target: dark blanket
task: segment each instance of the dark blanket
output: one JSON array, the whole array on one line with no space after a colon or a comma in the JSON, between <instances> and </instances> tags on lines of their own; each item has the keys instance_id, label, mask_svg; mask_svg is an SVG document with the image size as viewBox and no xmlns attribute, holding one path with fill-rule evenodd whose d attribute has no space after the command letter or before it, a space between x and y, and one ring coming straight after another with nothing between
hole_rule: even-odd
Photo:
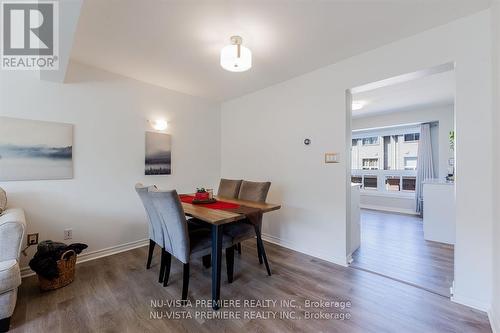
<instances>
[{"instance_id":1,"label":"dark blanket","mask_svg":"<svg viewBox=\"0 0 500 333\"><path fill-rule=\"evenodd\" d=\"M64 243L56 242L50 240L39 242L36 253L29 263L30 268L38 274L47 279L59 278L59 273L57 265L57 261L61 259L61 255L68 250L74 250L76 254L78 254L88 247L86 244L76 243L68 245Z\"/></svg>"}]
</instances>

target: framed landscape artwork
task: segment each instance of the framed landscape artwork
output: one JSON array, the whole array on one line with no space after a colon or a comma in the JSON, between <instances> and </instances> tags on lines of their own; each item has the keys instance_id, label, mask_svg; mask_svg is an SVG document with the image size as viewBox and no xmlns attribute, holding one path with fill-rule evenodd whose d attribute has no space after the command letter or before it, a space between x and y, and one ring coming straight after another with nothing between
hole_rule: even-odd
<instances>
[{"instance_id":1,"label":"framed landscape artwork","mask_svg":"<svg viewBox=\"0 0 500 333\"><path fill-rule=\"evenodd\" d=\"M171 136L168 134L153 132L146 132L145 159L145 175L171 175Z\"/></svg>"},{"instance_id":2,"label":"framed landscape artwork","mask_svg":"<svg viewBox=\"0 0 500 333\"><path fill-rule=\"evenodd\" d=\"M72 157L73 143L73 125L60 123L0 117L0 181L29 180L73 179L73 161Z\"/></svg>"}]
</instances>

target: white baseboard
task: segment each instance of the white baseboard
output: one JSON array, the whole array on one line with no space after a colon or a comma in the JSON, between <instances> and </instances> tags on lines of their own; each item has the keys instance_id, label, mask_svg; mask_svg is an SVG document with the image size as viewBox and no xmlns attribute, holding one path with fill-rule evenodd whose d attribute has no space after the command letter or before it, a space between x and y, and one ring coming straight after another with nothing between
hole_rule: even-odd
<instances>
[{"instance_id":1,"label":"white baseboard","mask_svg":"<svg viewBox=\"0 0 500 333\"><path fill-rule=\"evenodd\" d=\"M102 249L94 251L81 254L77 256L77 264L96 259L108 256L122 252L149 245L149 239L140 240L123 244ZM23 278L36 274L31 270L29 266L21 268L21 275Z\"/></svg>"},{"instance_id":2,"label":"white baseboard","mask_svg":"<svg viewBox=\"0 0 500 333\"><path fill-rule=\"evenodd\" d=\"M500 318L497 316L500 312L499 313L500 310L496 310L495 307L492 307L488 312L488 317L490 322L491 328L493 333L500 333Z\"/></svg>"},{"instance_id":3,"label":"white baseboard","mask_svg":"<svg viewBox=\"0 0 500 333\"><path fill-rule=\"evenodd\" d=\"M347 267L347 258L332 257L332 255L317 249L306 248L298 246L295 242L290 242L274 236L267 234L263 233L262 236L263 240L292 250L324 260L342 266Z\"/></svg>"},{"instance_id":4,"label":"white baseboard","mask_svg":"<svg viewBox=\"0 0 500 333\"><path fill-rule=\"evenodd\" d=\"M360 204L360 208L373 210L391 212L404 214L413 215L417 215L419 214L410 209L397 208L391 207L387 207L374 205Z\"/></svg>"},{"instance_id":5,"label":"white baseboard","mask_svg":"<svg viewBox=\"0 0 500 333\"><path fill-rule=\"evenodd\" d=\"M479 310L484 312L488 312L490 308L490 304L473 299L459 295L454 290L454 294L451 298L451 301Z\"/></svg>"},{"instance_id":6,"label":"white baseboard","mask_svg":"<svg viewBox=\"0 0 500 333\"><path fill-rule=\"evenodd\" d=\"M352 253L348 255L347 258L347 265L349 266L354 260L352 254Z\"/></svg>"}]
</instances>

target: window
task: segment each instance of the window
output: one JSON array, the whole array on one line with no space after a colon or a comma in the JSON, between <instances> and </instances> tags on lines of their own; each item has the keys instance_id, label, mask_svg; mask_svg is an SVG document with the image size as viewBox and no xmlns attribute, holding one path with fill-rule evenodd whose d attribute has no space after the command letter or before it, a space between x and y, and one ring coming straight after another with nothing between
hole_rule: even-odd
<instances>
[{"instance_id":1,"label":"window","mask_svg":"<svg viewBox=\"0 0 500 333\"><path fill-rule=\"evenodd\" d=\"M379 169L378 164L378 158L364 158L362 161L362 168L366 170L375 170Z\"/></svg>"},{"instance_id":2,"label":"window","mask_svg":"<svg viewBox=\"0 0 500 333\"><path fill-rule=\"evenodd\" d=\"M360 184L362 190L371 194L384 194L392 196L410 197L415 193L418 157L417 159L420 135L416 126L410 125L408 127L404 126L385 127L378 129L371 129L364 132L355 132L355 136L352 140L352 146L351 165L352 169L351 178L351 183Z\"/></svg>"},{"instance_id":3,"label":"window","mask_svg":"<svg viewBox=\"0 0 500 333\"><path fill-rule=\"evenodd\" d=\"M404 157L404 169L407 170L416 170L417 168L417 157L413 157L414 156L410 157Z\"/></svg>"},{"instance_id":4,"label":"window","mask_svg":"<svg viewBox=\"0 0 500 333\"><path fill-rule=\"evenodd\" d=\"M362 176L351 176L351 183L360 184L362 184Z\"/></svg>"},{"instance_id":5,"label":"window","mask_svg":"<svg viewBox=\"0 0 500 333\"><path fill-rule=\"evenodd\" d=\"M367 137L362 139L362 144L365 145L378 145L379 141L379 138L377 137Z\"/></svg>"},{"instance_id":6,"label":"window","mask_svg":"<svg viewBox=\"0 0 500 333\"><path fill-rule=\"evenodd\" d=\"M392 192L399 192L400 190L400 184L401 180L400 176L387 176L385 182L386 190Z\"/></svg>"},{"instance_id":7,"label":"window","mask_svg":"<svg viewBox=\"0 0 500 333\"><path fill-rule=\"evenodd\" d=\"M410 191L414 192L416 187L416 177L412 176L403 176L402 179L402 187L403 191Z\"/></svg>"},{"instance_id":8,"label":"window","mask_svg":"<svg viewBox=\"0 0 500 333\"><path fill-rule=\"evenodd\" d=\"M363 185L364 189L369 189L376 190L377 188L377 176L375 175L368 175L364 176L364 181Z\"/></svg>"},{"instance_id":9,"label":"window","mask_svg":"<svg viewBox=\"0 0 500 333\"><path fill-rule=\"evenodd\" d=\"M404 137L404 141L406 142L410 142L419 141L419 138L420 134L418 133L412 133L408 134L405 134Z\"/></svg>"}]
</instances>

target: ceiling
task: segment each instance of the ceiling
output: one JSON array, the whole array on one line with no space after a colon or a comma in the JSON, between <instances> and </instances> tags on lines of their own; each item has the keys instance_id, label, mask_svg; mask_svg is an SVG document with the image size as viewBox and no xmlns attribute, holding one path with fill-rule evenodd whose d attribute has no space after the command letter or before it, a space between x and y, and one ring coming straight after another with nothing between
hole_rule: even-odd
<instances>
[{"instance_id":1,"label":"ceiling","mask_svg":"<svg viewBox=\"0 0 500 333\"><path fill-rule=\"evenodd\" d=\"M78 25L71 57L76 61L177 91L218 101L226 100L255 91L374 48L448 22L489 7L490 0L400 0L330 1L308 0L299 1L289 0L274 1L246 0L239 1L125 0L85 0ZM243 36L243 44L253 51L253 69L242 73L233 73L223 70L219 64L219 53L221 48L229 43L229 37L236 34Z\"/></svg>"},{"instance_id":2,"label":"ceiling","mask_svg":"<svg viewBox=\"0 0 500 333\"><path fill-rule=\"evenodd\" d=\"M390 113L396 111L413 110L419 107L428 107L454 104L455 90L455 82L454 71L448 71L420 78L359 93L353 94L353 102L361 102L366 103L364 107L359 110L353 110L352 113L353 118L369 116L385 113Z\"/></svg>"}]
</instances>

